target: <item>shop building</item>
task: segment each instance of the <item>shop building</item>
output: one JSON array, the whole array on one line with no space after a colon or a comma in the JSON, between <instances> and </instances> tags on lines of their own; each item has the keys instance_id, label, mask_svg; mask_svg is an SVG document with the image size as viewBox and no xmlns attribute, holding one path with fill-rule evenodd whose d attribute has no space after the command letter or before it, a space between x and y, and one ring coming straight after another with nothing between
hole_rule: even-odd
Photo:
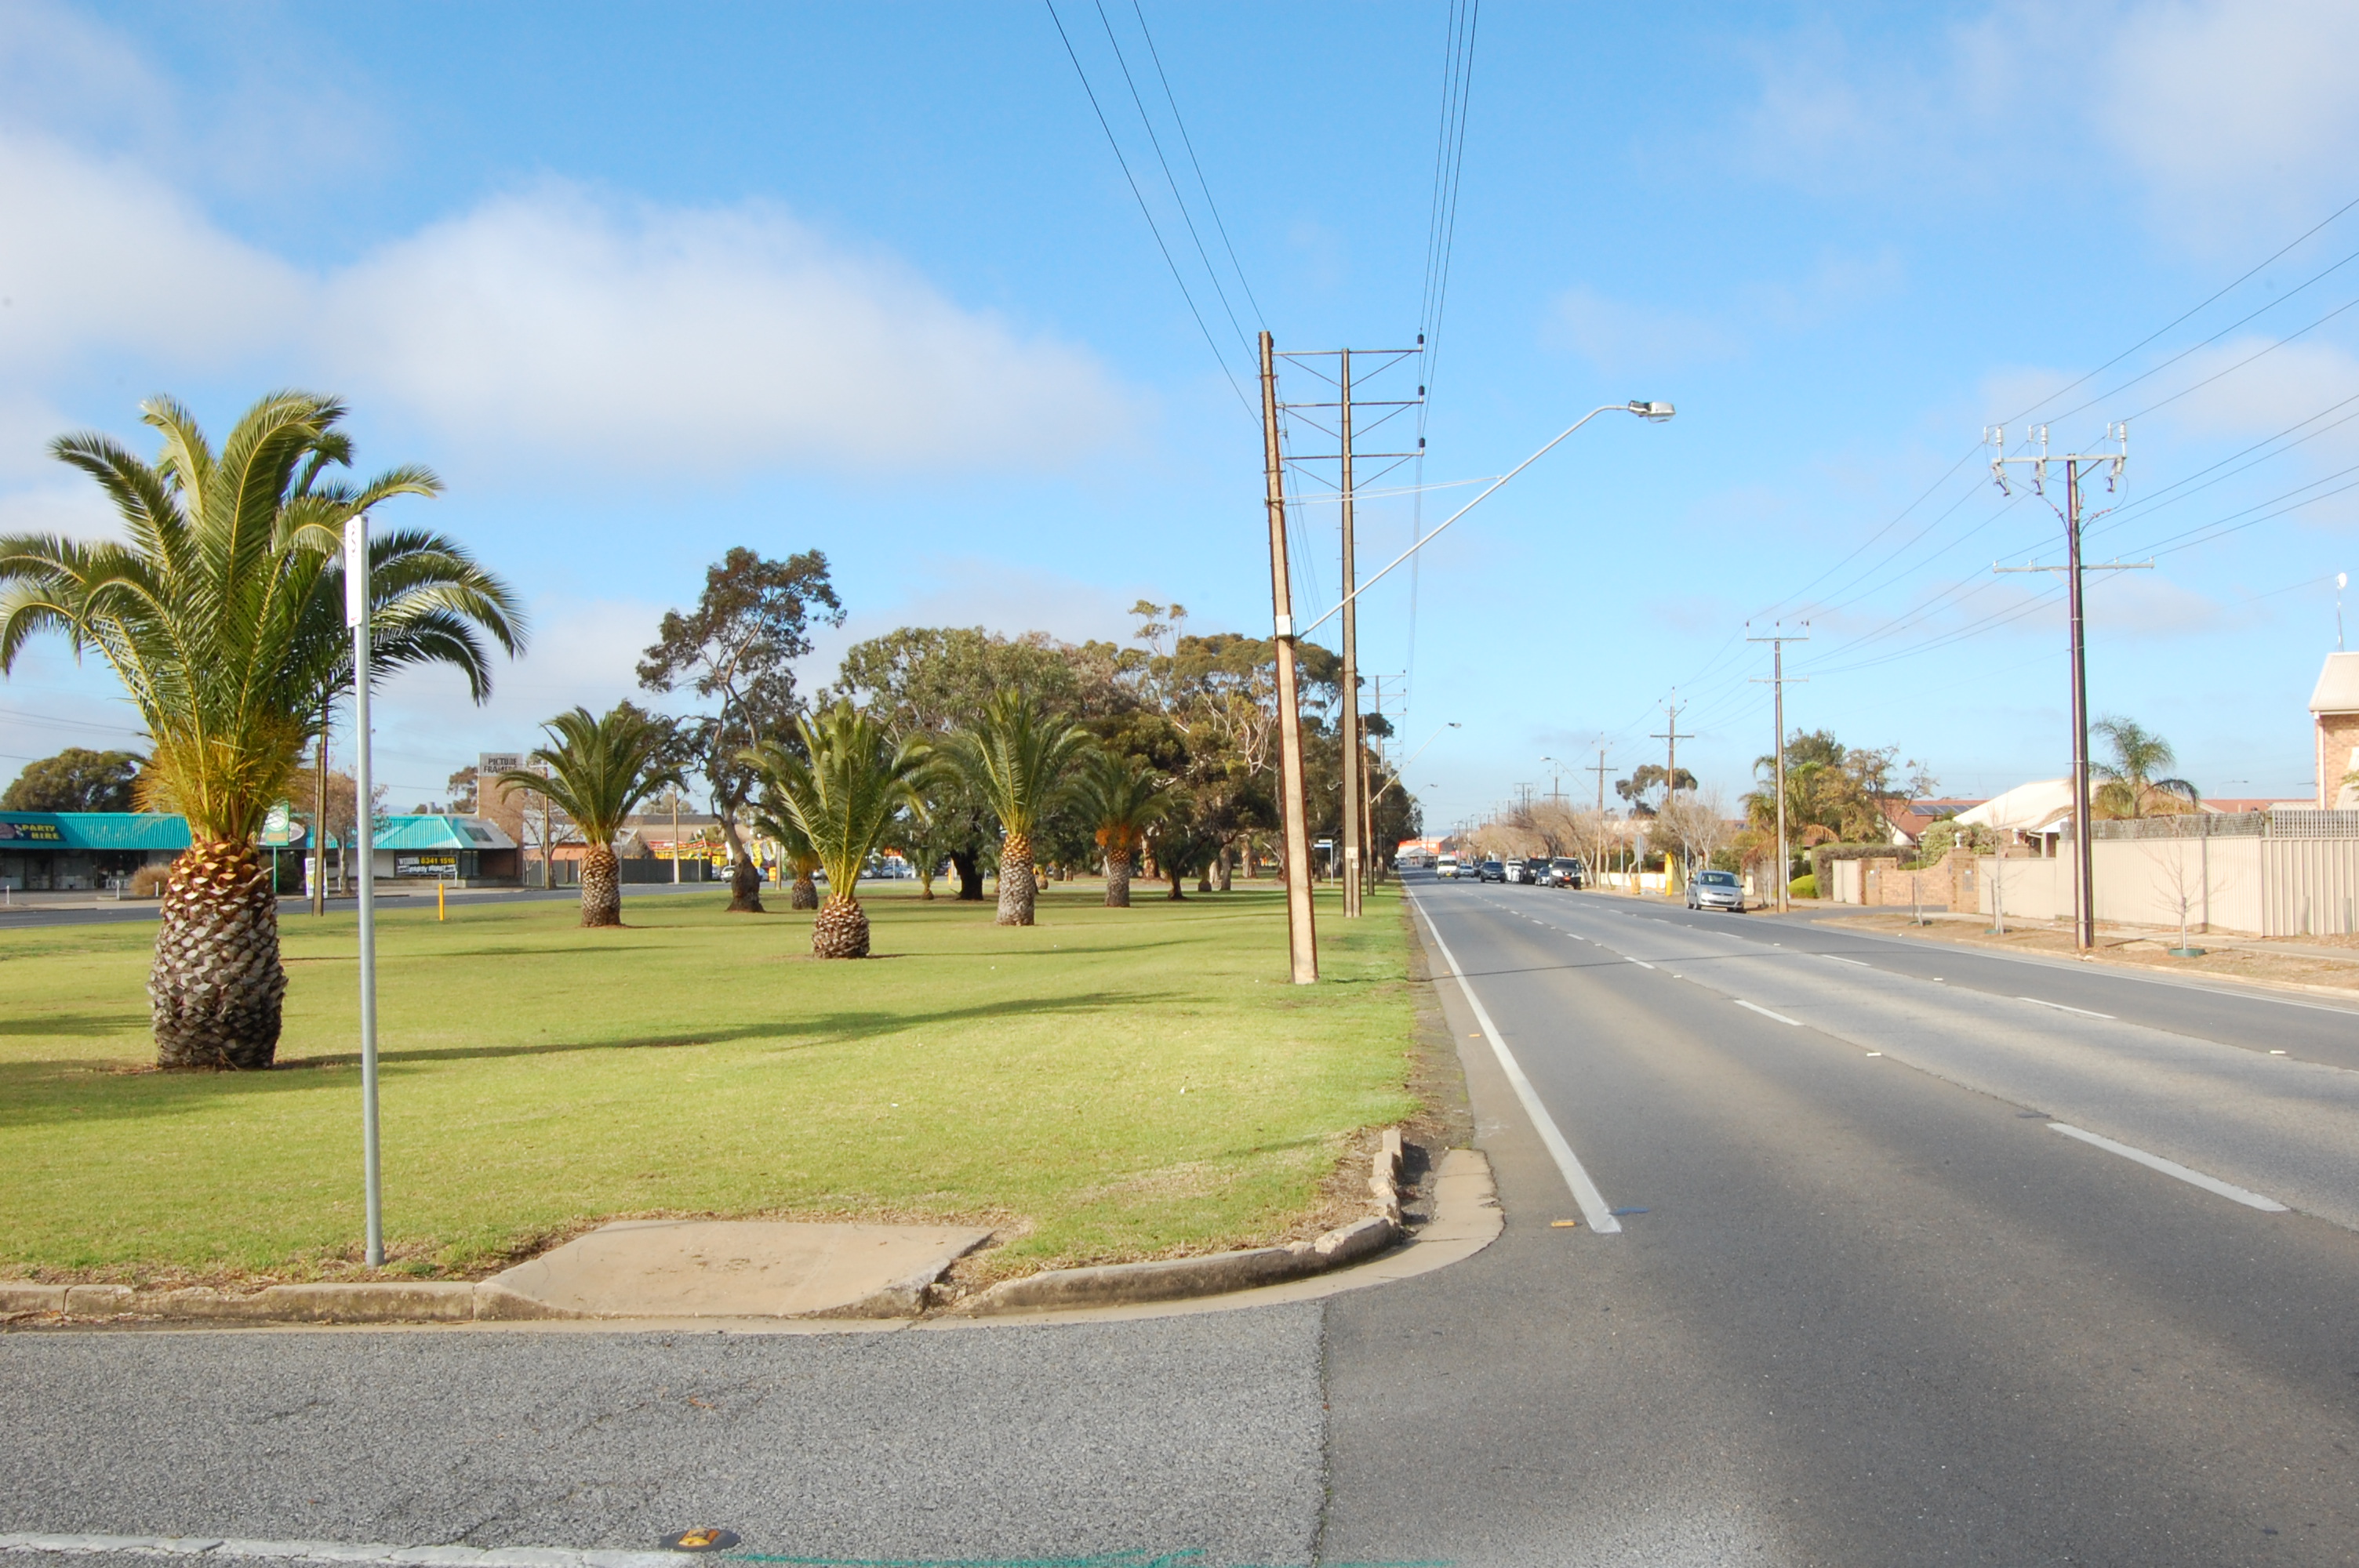
<instances>
[{"instance_id":1,"label":"shop building","mask_svg":"<svg viewBox=\"0 0 2359 1568\"><path fill-rule=\"evenodd\" d=\"M27 892L103 891L118 880L125 880L145 866L168 864L191 842L185 821L180 816L154 813L66 813L0 812L0 888Z\"/></svg>"}]
</instances>

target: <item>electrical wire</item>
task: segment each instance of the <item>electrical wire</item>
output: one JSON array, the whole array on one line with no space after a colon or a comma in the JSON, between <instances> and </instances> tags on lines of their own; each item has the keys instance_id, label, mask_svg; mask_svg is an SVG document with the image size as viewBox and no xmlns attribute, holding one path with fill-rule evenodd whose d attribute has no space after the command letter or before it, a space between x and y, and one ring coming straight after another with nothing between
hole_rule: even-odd
<instances>
[{"instance_id":1,"label":"electrical wire","mask_svg":"<svg viewBox=\"0 0 2359 1568\"><path fill-rule=\"evenodd\" d=\"M1233 370L1213 338L1182 276L1113 131L1071 39L1056 10L1054 0L1043 0L1096 116L1172 276L1240 405L1257 427L1260 416L1244 393Z\"/></svg>"},{"instance_id":2,"label":"electrical wire","mask_svg":"<svg viewBox=\"0 0 2359 1568\"><path fill-rule=\"evenodd\" d=\"M1163 90L1206 204L1257 326L1266 326L1266 317L1258 304L1214 200L1186 127L1139 0L1133 0L1134 10Z\"/></svg>"},{"instance_id":3,"label":"electrical wire","mask_svg":"<svg viewBox=\"0 0 2359 1568\"><path fill-rule=\"evenodd\" d=\"M1409 538L1422 538L1422 496L1426 438L1451 260L1454 256L1454 231L1462 171L1465 127L1480 0L1452 0L1446 34L1441 106L1419 319L1419 395ZM1411 557L1404 687L1404 720L1414 712L1417 633L1421 598L1421 555Z\"/></svg>"},{"instance_id":4,"label":"electrical wire","mask_svg":"<svg viewBox=\"0 0 2359 1568\"><path fill-rule=\"evenodd\" d=\"M2045 404L2067 395L2150 344L2210 307L2359 206L2359 198L2354 198L2310 229L2187 311L2090 372L2005 420L2002 424L2011 424L2028 417Z\"/></svg>"},{"instance_id":5,"label":"electrical wire","mask_svg":"<svg viewBox=\"0 0 2359 1568\"><path fill-rule=\"evenodd\" d=\"M1103 0L1093 0L1101 23L1158 163L1207 276L1242 347L1251 355L1256 351L1236 316L1180 190L1107 14Z\"/></svg>"}]
</instances>

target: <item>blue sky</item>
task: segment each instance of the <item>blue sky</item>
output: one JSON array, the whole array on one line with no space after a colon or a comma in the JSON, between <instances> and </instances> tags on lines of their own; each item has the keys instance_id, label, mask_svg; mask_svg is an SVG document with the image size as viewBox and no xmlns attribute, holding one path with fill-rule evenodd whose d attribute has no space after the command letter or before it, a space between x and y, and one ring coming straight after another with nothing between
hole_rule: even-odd
<instances>
[{"instance_id":1,"label":"blue sky","mask_svg":"<svg viewBox=\"0 0 2359 1568\"><path fill-rule=\"evenodd\" d=\"M1123 81L1130 64L1217 265L1226 263L1127 0L1059 0L1063 21L1212 334L1211 346L1166 265L1045 7L0 6L0 528L106 529L99 499L43 452L59 432L97 427L141 444L136 400L168 389L223 428L260 391L298 384L349 396L364 467L429 462L450 493L404 511L463 537L529 599L537 639L480 711L444 676L405 677L384 699L379 770L405 807L479 751L526 745L547 713L629 695L635 654L728 546L828 552L852 618L810 668L822 680L843 641L915 621L1120 637L1135 599L1183 602L1199 631L1267 625L1258 432L1230 385L1250 369L1228 314L1298 350L1404 343L1420 316L1448 6L1142 5L1237 266L1212 292ZM1993 561L2058 558L2054 515L1990 485L1982 427L2047 416L2059 451L2132 420L2127 480L2090 552L2158 562L2092 584L2092 706L2159 729L2211 794L2307 795L2310 688L2335 635L2333 573L2351 567L2359 401L2359 211L2314 229L2357 196L2359 12L2313 4L1857 8L1493 5L1480 11L1447 302L1432 370L1428 484L1502 473L1592 406L1638 395L1677 402L1673 423L1601 418L1493 498L1364 601L1363 652L1410 747L1456 719L1409 773L1436 824L1479 813L1525 782L1585 794L1601 737L1614 777L1658 755L1663 701L1682 701L1680 760L1733 797L1769 741L1765 656L1744 634L1807 619L1788 720L1922 760L1951 793L1986 794L2067 765L2062 619L2049 579L1992 576ZM0 689L0 764L129 734L112 678L47 647ZM1317 614L1336 591L1332 507L1300 511L1298 611ZM1408 500L1362 508L1364 562L1407 542Z\"/></svg>"}]
</instances>

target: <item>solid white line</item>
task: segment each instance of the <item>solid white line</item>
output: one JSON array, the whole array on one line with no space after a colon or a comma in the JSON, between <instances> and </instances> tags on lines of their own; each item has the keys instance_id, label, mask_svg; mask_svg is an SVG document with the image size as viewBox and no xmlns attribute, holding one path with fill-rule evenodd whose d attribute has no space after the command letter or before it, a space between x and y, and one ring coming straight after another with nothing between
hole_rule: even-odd
<instances>
[{"instance_id":1,"label":"solid white line","mask_svg":"<svg viewBox=\"0 0 2359 1568\"><path fill-rule=\"evenodd\" d=\"M1607 1234L1619 1233L1623 1227L1541 1101L1537 1091L1505 1043L1434 923L1419 903L1418 908L1493 1051L1593 1231Z\"/></svg>"},{"instance_id":2,"label":"solid white line","mask_svg":"<svg viewBox=\"0 0 2359 1568\"><path fill-rule=\"evenodd\" d=\"M2109 1152L2249 1207L2267 1212L2288 1212L2287 1206L2260 1195L2190 1169L2165 1158L2061 1122L2051 1121L2048 1124L2052 1130Z\"/></svg>"},{"instance_id":3,"label":"solid white line","mask_svg":"<svg viewBox=\"0 0 2359 1568\"><path fill-rule=\"evenodd\" d=\"M2114 1021L2114 1015L2100 1012L2027 996L2018 996L2017 1000L2056 1010L2094 1018Z\"/></svg>"},{"instance_id":4,"label":"solid white line","mask_svg":"<svg viewBox=\"0 0 2359 1568\"><path fill-rule=\"evenodd\" d=\"M1800 1022L1740 999L1732 999L1739 1006L1782 1023L1798 1027L1802 1026Z\"/></svg>"},{"instance_id":5,"label":"solid white line","mask_svg":"<svg viewBox=\"0 0 2359 1568\"><path fill-rule=\"evenodd\" d=\"M402 1547L381 1543L347 1543L311 1540L271 1541L208 1536L180 1537L19 1533L0 1535L0 1552L86 1553L131 1553L218 1560L270 1559L353 1564L401 1564L408 1568L679 1568L683 1555L678 1552L531 1548L486 1549L455 1545Z\"/></svg>"}]
</instances>

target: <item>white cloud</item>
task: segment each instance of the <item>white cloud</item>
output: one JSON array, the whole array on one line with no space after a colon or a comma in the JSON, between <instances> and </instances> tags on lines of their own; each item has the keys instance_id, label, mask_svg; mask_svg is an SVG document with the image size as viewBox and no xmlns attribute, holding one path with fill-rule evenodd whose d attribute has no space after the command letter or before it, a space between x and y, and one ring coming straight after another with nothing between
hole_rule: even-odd
<instances>
[{"instance_id":1,"label":"white cloud","mask_svg":"<svg viewBox=\"0 0 2359 1568\"><path fill-rule=\"evenodd\" d=\"M234 372L330 387L416 420L478 456L529 465L538 483L556 469L729 477L788 464L852 475L984 468L1060 469L1127 438L1141 408L1090 352L958 305L904 264L833 243L769 203L696 210L618 201L560 184L495 199L324 275L299 268L223 232L168 184L129 162L95 158L34 134L0 133L0 405L38 395L52 377L101 355L131 357L143 375L164 379Z\"/></svg>"},{"instance_id":2,"label":"white cloud","mask_svg":"<svg viewBox=\"0 0 2359 1568\"><path fill-rule=\"evenodd\" d=\"M1759 97L1737 125L1733 150L1763 171L1815 190L1873 190L1886 199L1944 201L1961 190L2012 200L2027 178L2106 179L2124 170L2142 183L2158 227L2191 249L2249 252L2253 223L2278 230L2343 197L2359 109L2348 84L2359 74L2359 10L2343 0L2132 0L2068 8L2002 0L1917 42L1872 44L1867 23L1846 32L1816 23L1758 52Z\"/></svg>"},{"instance_id":3,"label":"white cloud","mask_svg":"<svg viewBox=\"0 0 2359 1568\"><path fill-rule=\"evenodd\" d=\"M293 342L312 308L313 285L297 270L221 232L169 186L125 161L92 157L38 135L0 132L0 402L18 402L42 394L45 376L97 352L132 351L176 371L245 352L281 336Z\"/></svg>"},{"instance_id":4,"label":"white cloud","mask_svg":"<svg viewBox=\"0 0 2359 1568\"><path fill-rule=\"evenodd\" d=\"M2354 137L2359 135L2359 98L2351 89L2359 73L2359 10L2343 0L2167 0L2136 7L2112 34L2111 56L2101 63L2094 121L2127 164L2146 177L2158 208L2193 221L2192 230L2230 229L2218 236L2232 248L2248 247L2249 236L2233 231L2247 220L2279 222L2314 211L2321 198L2345 193Z\"/></svg>"},{"instance_id":5,"label":"white cloud","mask_svg":"<svg viewBox=\"0 0 2359 1568\"><path fill-rule=\"evenodd\" d=\"M2272 339L2246 336L2201 350L2172 367L2170 381L2194 389L2158 412L2157 420L2175 431L2193 436L2245 437L2275 435L2359 394L2359 359L2336 345L2296 341L2271 348ZM2354 439L2348 426L2311 443L2331 451L2348 449Z\"/></svg>"},{"instance_id":6,"label":"white cloud","mask_svg":"<svg viewBox=\"0 0 2359 1568\"><path fill-rule=\"evenodd\" d=\"M1734 336L1701 317L1611 300L1586 286L1577 286L1558 296L1551 313L1552 334L1603 372L1647 373L1732 356L1742 347Z\"/></svg>"},{"instance_id":7,"label":"white cloud","mask_svg":"<svg viewBox=\"0 0 2359 1568\"><path fill-rule=\"evenodd\" d=\"M834 246L780 210L761 202L703 211L600 202L576 188L554 187L499 200L387 248L329 283L323 325L339 376L397 399L453 436L495 446L513 443L638 469L745 467L786 460L859 471L988 465L1060 467L1120 436L1128 401L1087 352L1055 341L1024 339L994 317L962 309L902 264Z\"/></svg>"}]
</instances>

